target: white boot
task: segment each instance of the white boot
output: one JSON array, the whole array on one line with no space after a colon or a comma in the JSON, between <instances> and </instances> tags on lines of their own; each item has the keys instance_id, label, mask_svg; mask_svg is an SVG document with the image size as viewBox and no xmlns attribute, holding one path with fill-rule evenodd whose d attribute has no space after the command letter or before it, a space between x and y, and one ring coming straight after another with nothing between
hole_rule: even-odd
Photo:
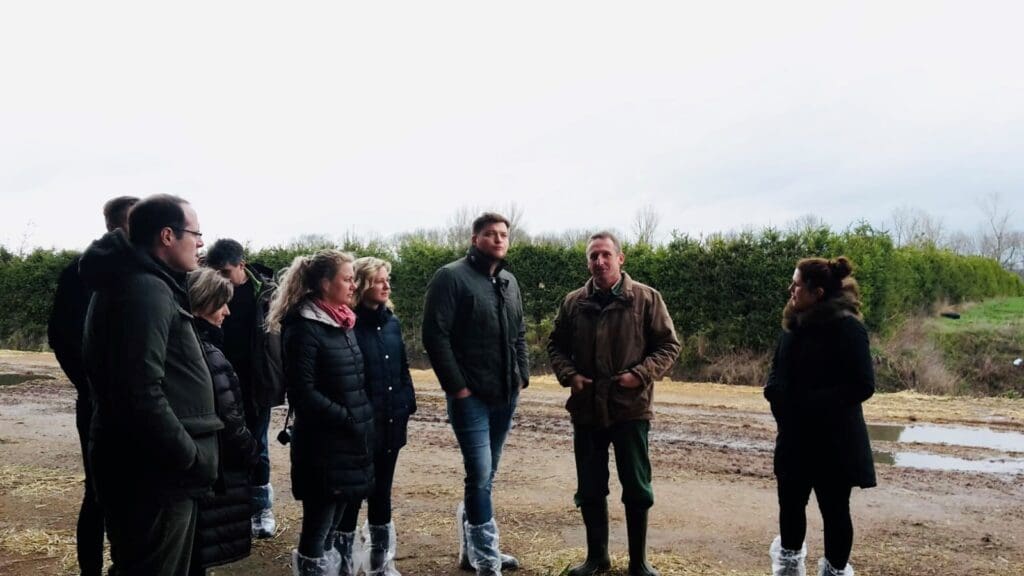
<instances>
[{"instance_id":1,"label":"white boot","mask_svg":"<svg viewBox=\"0 0 1024 576\"><path fill-rule=\"evenodd\" d=\"M769 552L772 562L772 572L773 576L806 576L806 572L805 561L807 553L806 544L804 543L800 550L791 550L783 548L781 544L781 536L776 536L771 544Z\"/></svg>"},{"instance_id":2,"label":"white boot","mask_svg":"<svg viewBox=\"0 0 1024 576\"><path fill-rule=\"evenodd\" d=\"M827 559L823 557L819 561L819 576L854 576L854 569L848 562L844 569L840 570L833 567Z\"/></svg>"}]
</instances>

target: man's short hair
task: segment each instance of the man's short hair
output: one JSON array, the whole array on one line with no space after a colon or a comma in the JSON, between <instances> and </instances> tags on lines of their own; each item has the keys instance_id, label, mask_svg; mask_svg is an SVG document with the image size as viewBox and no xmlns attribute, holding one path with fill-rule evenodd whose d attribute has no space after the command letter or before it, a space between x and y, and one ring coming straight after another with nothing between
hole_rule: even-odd
<instances>
[{"instance_id":1,"label":"man's short hair","mask_svg":"<svg viewBox=\"0 0 1024 576\"><path fill-rule=\"evenodd\" d=\"M511 223L507 218L500 214L493 212L484 212L473 221L472 230L474 235L477 234L489 225L497 223L504 223L506 227L511 228Z\"/></svg>"},{"instance_id":2,"label":"man's short hair","mask_svg":"<svg viewBox=\"0 0 1024 576\"><path fill-rule=\"evenodd\" d=\"M130 210L140 199L132 196L119 196L106 202L103 207L103 213L107 231L109 232L119 228L127 229L128 223L128 215Z\"/></svg>"},{"instance_id":3,"label":"man's short hair","mask_svg":"<svg viewBox=\"0 0 1024 576\"><path fill-rule=\"evenodd\" d=\"M226 265L238 266L244 259L244 247L238 242L232 239L218 239L206 253L205 265L215 269L221 269Z\"/></svg>"},{"instance_id":4,"label":"man's short hair","mask_svg":"<svg viewBox=\"0 0 1024 576\"><path fill-rule=\"evenodd\" d=\"M182 206L189 203L184 199L177 196L165 194L150 195L136 204L129 212L129 235L131 243L138 247L148 248L153 245L163 229L169 227L173 229L177 238L181 237L186 224L185 212Z\"/></svg>"},{"instance_id":5,"label":"man's short hair","mask_svg":"<svg viewBox=\"0 0 1024 576\"><path fill-rule=\"evenodd\" d=\"M617 237L610 231L606 230L602 230L591 235L587 243L587 249L589 252L589 247L592 242L596 240L603 239L611 241L617 254L622 252L621 245Z\"/></svg>"}]
</instances>

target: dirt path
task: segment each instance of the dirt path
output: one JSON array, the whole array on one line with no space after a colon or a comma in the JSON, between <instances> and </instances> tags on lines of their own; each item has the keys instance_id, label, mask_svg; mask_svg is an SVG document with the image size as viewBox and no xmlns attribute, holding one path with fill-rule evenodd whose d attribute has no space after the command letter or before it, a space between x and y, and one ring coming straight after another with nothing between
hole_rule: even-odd
<instances>
[{"instance_id":1,"label":"dirt path","mask_svg":"<svg viewBox=\"0 0 1024 576\"><path fill-rule=\"evenodd\" d=\"M654 565L667 575L748 575L768 573L767 547L776 530L775 485L770 466L774 427L758 389L669 382L658 384L658 410L651 441L657 503L652 513L651 541ZM879 488L854 493L852 505L857 535L852 561L859 575L1024 574L1024 477L920 470L879 465ZM50 355L0 352L0 374L32 374L24 383L0 386L0 574L75 574L74 529L81 492L80 457L74 423L74 393ZM569 422L562 406L566 393L550 379L538 378L522 397L517 421L506 448L494 493L504 548L520 557L527 575L557 574L582 557L584 541L581 519L571 504L575 479ZM395 483L394 506L399 538L399 567L406 576L463 574L454 568L454 507L461 494L462 465L454 439L444 419L444 401L431 372L416 372L420 410L410 425L410 444L402 453ZM1024 430L1024 401L999 399L952 399L910 394L876 396L865 407L871 422L904 424L925 422L990 426L1010 430ZM286 557L296 540L300 509L288 492L288 449L276 444L272 447L273 481L278 488L279 536L257 543L249 560L212 571L214 575L290 574ZM612 548L617 569L625 569L625 527L616 483L612 482ZM966 458L1023 457L980 449L924 446L917 449ZM820 520L813 502L809 507L809 556L815 563L821 552ZM277 432L285 412L278 412L272 430Z\"/></svg>"}]
</instances>

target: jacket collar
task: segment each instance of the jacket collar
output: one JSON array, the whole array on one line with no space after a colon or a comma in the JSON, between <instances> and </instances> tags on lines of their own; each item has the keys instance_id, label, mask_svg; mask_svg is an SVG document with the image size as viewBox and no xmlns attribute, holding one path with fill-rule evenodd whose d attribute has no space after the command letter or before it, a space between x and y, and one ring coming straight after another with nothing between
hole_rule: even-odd
<instances>
[{"instance_id":1,"label":"jacket collar","mask_svg":"<svg viewBox=\"0 0 1024 576\"><path fill-rule=\"evenodd\" d=\"M799 312L794 311L788 302L783 313L782 327L787 331L791 331L808 326L819 325L844 317L854 317L862 321L864 320L860 311L860 302L856 291L850 286L845 286L837 295L819 303L807 310Z\"/></svg>"},{"instance_id":2,"label":"jacket collar","mask_svg":"<svg viewBox=\"0 0 1024 576\"><path fill-rule=\"evenodd\" d=\"M380 306L377 310L360 304L355 309L358 321L357 326L361 324L384 325L393 313L387 306Z\"/></svg>"},{"instance_id":3,"label":"jacket collar","mask_svg":"<svg viewBox=\"0 0 1024 576\"><path fill-rule=\"evenodd\" d=\"M494 260L480 251L475 246L471 246L467 252L466 259L472 268L485 275L490 276L490 268ZM495 278L507 267L507 260L503 259L498 261L494 273Z\"/></svg>"},{"instance_id":4,"label":"jacket collar","mask_svg":"<svg viewBox=\"0 0 1024 576\"><path fill-rule=\"evenodd\" d=\"M199 316L195 316L195 325L198 333L201 340L208 342L218 348L221 348L223 344L223 329L213 325Z\"/></svg>"},{"instance_id":5,"label":"jacket collar","mask_svg":"<svg viewBox=\"0 0 1024 576\"><path fill-rule=\"evenodd\" d=\"M300 303L297 308L297 313L299 317L313 321L325 324L332 327L341 328L341 325L334 320L329 314L307 298Z\"/></svg>"},{"instance_id":6,"label":"jacket collar","mask_svg":"<svg viewBox=\"0 0 1024 576\"><path fill-rule=\"evenodd\" d=\"M610 302L607 307L618 305L627 306L631 304L635 297L634 291L635 283L627 273L623 271L620 289L618 293L610 296ZM592 277L584 284L584 297L582 301L585 307L599 309L603 308L601 301L602 296L595 286ZM604 298L608 298L606 291Z\"/></svg>"}]
</instances>

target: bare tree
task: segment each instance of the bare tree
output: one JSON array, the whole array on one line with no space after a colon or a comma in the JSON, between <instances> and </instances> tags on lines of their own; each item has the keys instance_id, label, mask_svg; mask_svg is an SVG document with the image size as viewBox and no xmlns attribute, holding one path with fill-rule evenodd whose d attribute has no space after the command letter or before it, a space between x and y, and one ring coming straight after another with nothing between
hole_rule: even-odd
<instances>
[{"instance_id":1,"label":"bare tree","mask_svg":"<svg viewBox=\"0 0 1024 576\"><path fill-rule=\"evenodd\" d=\"M983 214L984 219L978 239L978 249L982 255L995 259L1005 268L1013 270L1021 266L1021 257L1024 250L1024 233L1018 230L1014 230L1011 225L1012 210L1004 209L999 193L994 192L979 200L979 206Z\"/></svg>"},{"instance_id":2,"label":"bare tree","mask_svg":"<svg viewBox=\"0 0 1024 576\"><path fill-rule=\"evenodd\" d=\"M632 232L633 230L634 240L638 244L654 245L661 217L653 205L648 204L637 211L634 218Z\"/></svg>"},{"instance_id":3,"label":"bare tree","mask_svg":"<svg viewBox=\"0 0 1024 576\"><path fill-rule=\"evenodd\" d=\"M944 244L945 231L942 220L933 216L922 210L906 206L895 209L890 218L890 234L896 247L909 246L939 246Z\"/></svg>"},{"instance_id":4,"label":"bare tree","mask_svg":"<svg viewBox=\"0 0 1024 576\"><path fill-rule=\"evenodd\" d=\"M824 220L814 214L808 213L793 220L786 225L787 230L795 232L809 232L829 227Z\"/></svg>"}]
</instances>

